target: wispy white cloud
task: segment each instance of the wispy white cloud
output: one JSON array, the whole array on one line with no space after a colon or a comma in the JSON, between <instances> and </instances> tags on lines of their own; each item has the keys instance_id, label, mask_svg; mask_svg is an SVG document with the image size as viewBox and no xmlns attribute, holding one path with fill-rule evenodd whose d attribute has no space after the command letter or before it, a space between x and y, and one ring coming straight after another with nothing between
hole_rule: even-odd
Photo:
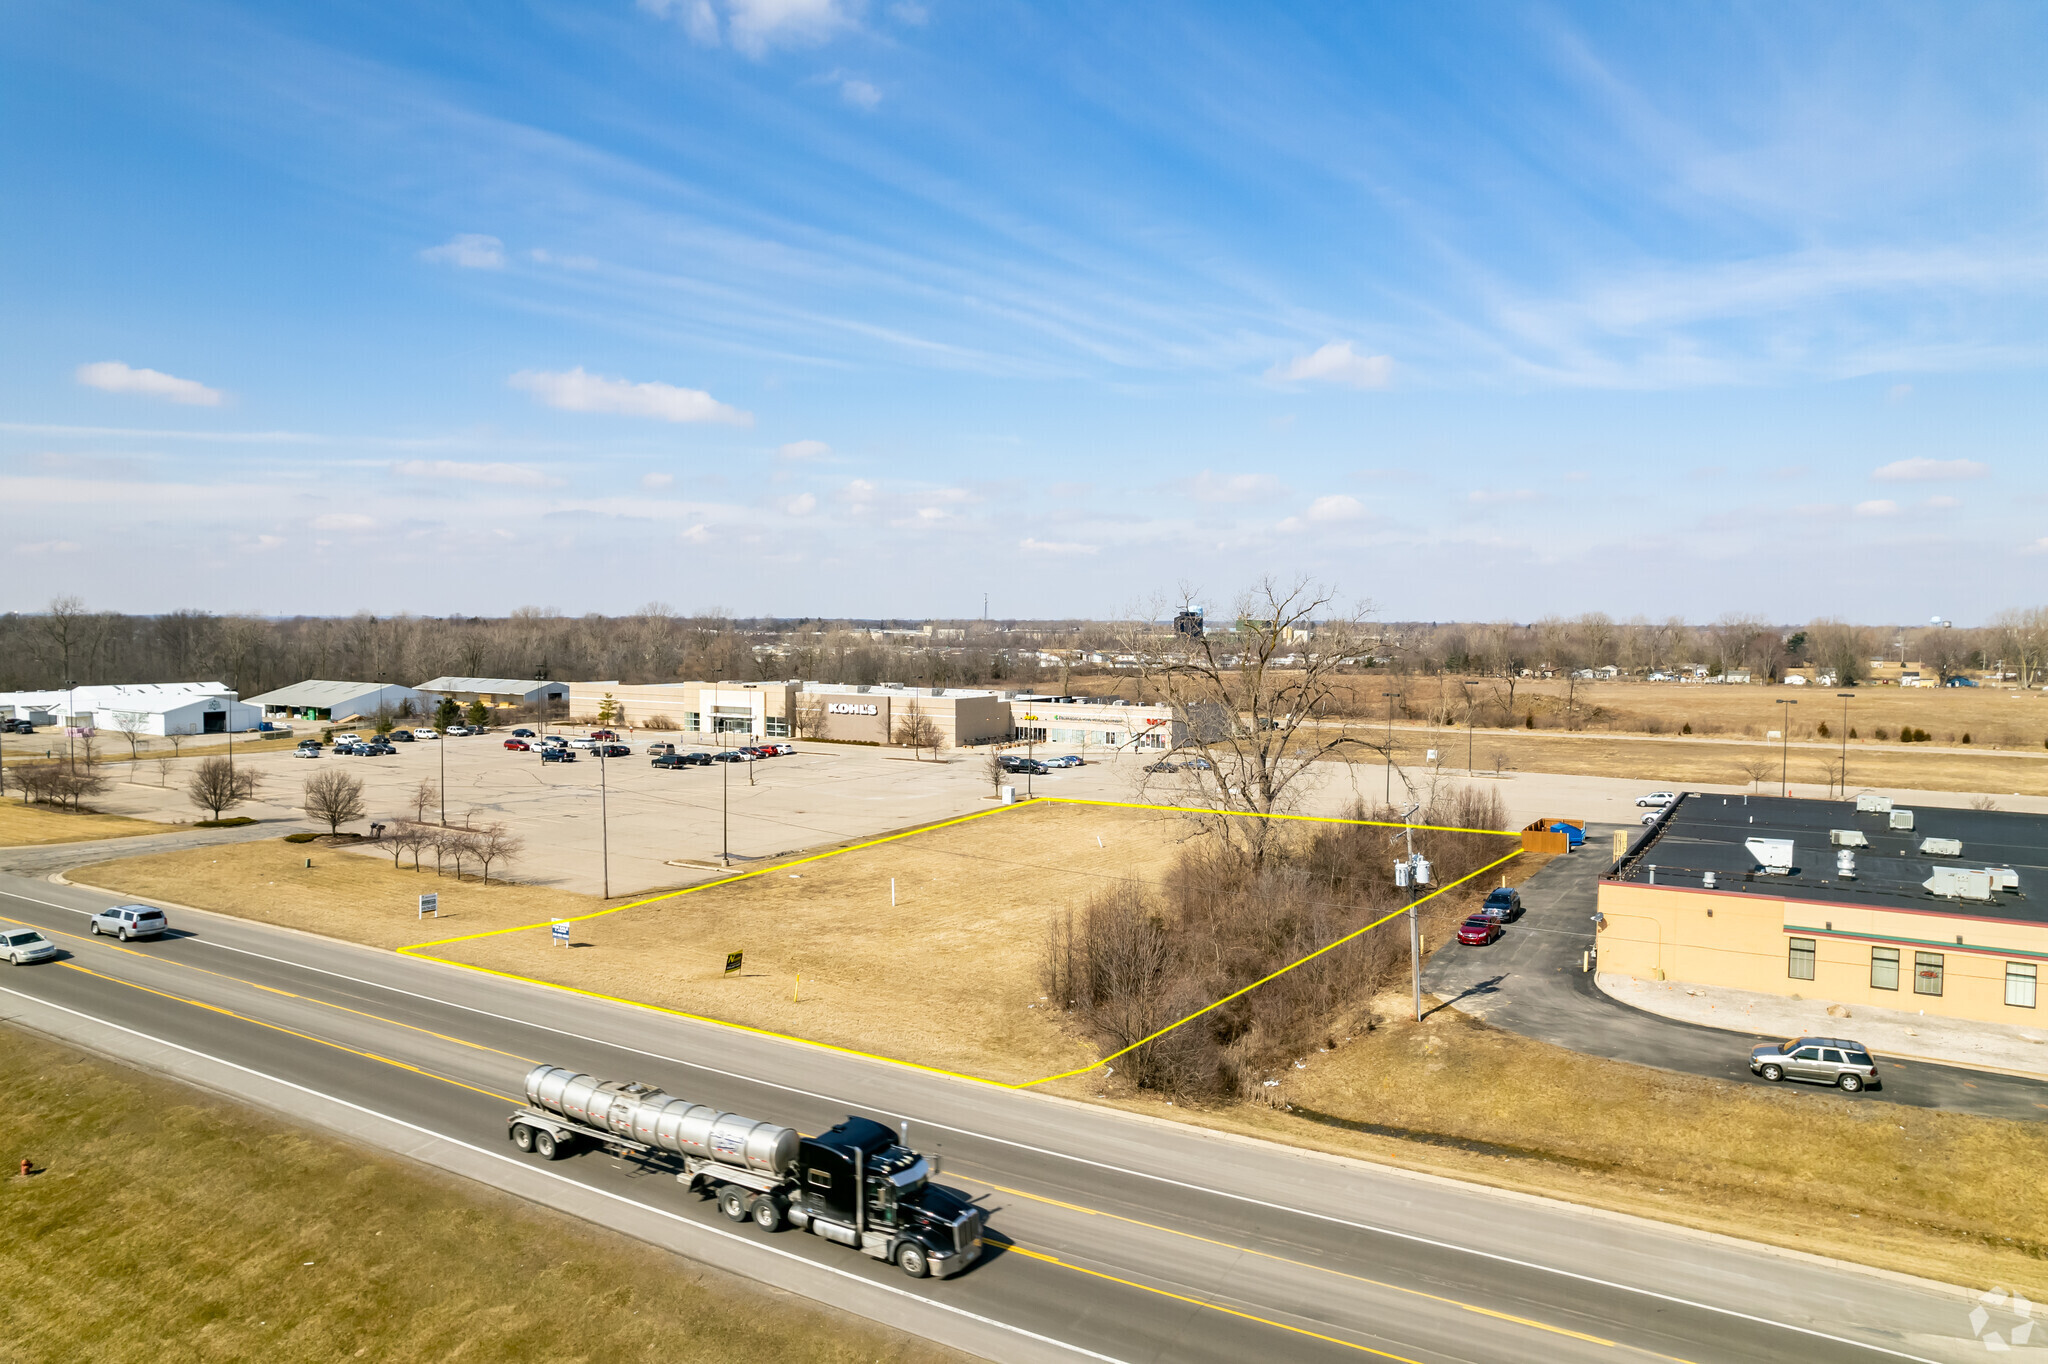
<instances>
[{"instance_id":1,"label":"wispy white cloud","mask_svg":"<svg viewBox=\"0 0 2048 1364\"><path fill-rule=\"evenodd\" d=\"M374 517L360 513L337 512L324 514L314 518L311 523L314 530L333 532L358 531L372 529L378 524Z\"/></svg>"},{"instance_id":2,"label":"wispy white cloud","mask_svg":"<svg viewBox=\"0 0 2048 1364\"><path fill-rule=\"evenodd\" d=\"M1378 389L1386 387L1391 380L1393 363L1388 355L1361 355L1356 353L1350 341L1328 343L1315 351L1275 366L1266 373L1269 379L1286 382L1330 382L1358 389Z\"/></svg>"},{"instance_id":3,"label":"wispy white cloud","mask_svg":"<svg viewBox=\"0 0 2048 1364\"><path fill-rule=\"evenodd\" d=\"M463 233L455 235L443 244L423 249L419 254L420 259L432 264L443 264L466 269L502 269L505 263L504 243L498 238L487 234Z\"/></svg>"},{"instance_id":4,"label":"wispy white cloud","mask_svg":"<svg viewBox=\"0 0 2048 1364\"><path fill-rule=\"evenodd\" d=\"M1099 546L1078 542L1041 540L1034 538L1026 538L1018 541L1019 549L1026 553L1050 556L1080 556L1093 555L1099 553Z\"/></svg>"},{"instance_id":5,"label":"wispy white cloud","mask_svg":"<svg viewBox=\"0 0 2048 1364\"><path fill-rule=\"evenodd\" d=\"M81 364L74 373L78 384L106 391L160 398L183 405L218 406L225 400L222 392L193 380L176 377L153 369L133 368L117 360Z\"/></svg>"},{"instance_id":6,"label":"wispy white cloud","mask_svg":"<svg viewBox=\"0 0 2048 1364\"><path fill-rule=\"evenodd\" d=\"M1915 457L1892 462L1873 471L1871 478L1881 481L1949 481L1979 478L1988 474L1988 465L1968 459L1938 460L1922 457Z\"/></svg>"},{"instance_id":7,"label":"wispy white cloud","mask_svg":"<svg viewBox=\"0 0 2048 1364\"><path fill-rule=\"evenodd\" d=\"M567 372L520 371L507 380L512 387L528 391L546 405L560 410L646 417L676 423L714 422L751 427L753 415L715 400L706 391L683 388L660 382L635 382L588 374L579 366Z\"/></svg>"},{"instance_id":8,"label":"wispy white cloud","mask_svg":"<svg viewBox=\"0 0 2048 1364\"><path fill-rule=\"evenodd\" d=\"M532 466L508 463L440 460L409 460L393 465L393 472L407 478L480 482L508 486L539 487L560 485L562 480Z\"/></svg>"},{"instance_id":9,"label":"wispy white cloud","mask_svg":"<svg viewBox=\"0 0 2048 1364\"><path fill-rule=\"evenodd\" d=\"M39 556L76 553L82 548L77 542L66 540L47 540L37 542L17 544L14 548L15 553L26 556Z\"/></svg>"},{"instance_id":10,"label":"wispy white cloud","mask_svg":"<svg viewBox=\"0 0 2048 1364\"><path fill-rule=\"evenodd\" d=\"M643 475L640 481L640 485L644 490L655 491L671 486L675 482L673 474L662 472L651 472Z\"/></svg>"},{"instance_id":11,"label":"wispy white cloud","mask_svg":"<svg viewBox=\"0 0 2048 1364\"><path fill-rule=\"evenodd\" d=\"M723 0L723 32L734 48L751 57L761 57L771 47L817 44L854 25L853 7L838 0ZM721 13L709 0L636 0L640 10L679 23L696 43L716 47L721 39Z\"/></svg>"},{"instance_id":12,"label":"wispy white cloud","mask_svg":"<svg viewBox=\"0 0 2048 1364\"><path fill-rule=\"evenodd\" d=\"M1899 510L1897 502L1887 499L1874 499L1857 503L1853 509L1853 514L1858 517L1867 518L1886 517L1896 515Z\"/></svg>"},{"instance_id":13,"label":"wispy white cloud","mask_svg":"<svg viewBox=\"0 0 2048 1364\"><path fill-rule=\"evenodd\" d=\"M813 439L802 439L781 445L777 452L782 458L792 460L809 460L822 458L831 453L831 447L825 442Z\"/></svg>"},{"instance_id":14,"label":"wispy white cloud","mask_svg":"<svg viewBox=\"0 0 2048 1364\"><path fill-rule=\"evenodd\" d=\"M787 500L783 509L791 516L806 516L817 508L817 498L808 491Z\"/></svg>"},{"instance_id":15,"label":"wispy white cloud","mask_svg":"<svg viewBox=\"0 0 2048 1364\"><path fill-rule=\"evenodd\" d=\"M1962 505L1961 500L1955 497L1946 495L1937 495L1925 500L1924 505L1929 508L1942 510L1958 508Z\"/></svg>"},{"instance_id":16,"label":"wispy white cloud","mask_svg":"<svg viewBox=\"0 0 2048 1364\"><path fill-rule=\"evenodd\" d=\"M1535 490L1525 488L1500 490L1488 489L1473 490L1468 495L1468 501L1475 504L1487 505L1530 502L1536 500L1539 495Z\"/></svg>"},{"instance_id":17,"label":"wispy white cloud","mask_svg":"<svg viewBox=\"0 0 2048 1364\"><path fill-rule=\"evenodd\" d=\"M1224 475L1205 470L1177 485L1185 495L1197 501L1227 504L1270 499L1282 495L1287 491L1276 477L1264 473Z\"/></svg>"},{"instance_id":18,"label":"wispy white cloud","mask_svg":"<svg viewBox=\"0 0 2048 1364\"><path fill-rule=\"evenodd\" d=\"M1308 522L1322 524L1332 524L1359 520L1365 515L1365 508L1357 498L1343 494L1332 494L1316 498L1303 513Z\"/></svg>"},{"instance_id":19,"label":"wispy white cloud","mask_svg":"<svg viewBox=\"0 0 2048 1364\"><path fill-rule=\"evenodd\" d=\"M842 81L839 88L842 99L848 104L861 109L871 111L880 104L882 97L881 91L873 84L863 79L848 78Z\"/></svg>"}]
</instances>

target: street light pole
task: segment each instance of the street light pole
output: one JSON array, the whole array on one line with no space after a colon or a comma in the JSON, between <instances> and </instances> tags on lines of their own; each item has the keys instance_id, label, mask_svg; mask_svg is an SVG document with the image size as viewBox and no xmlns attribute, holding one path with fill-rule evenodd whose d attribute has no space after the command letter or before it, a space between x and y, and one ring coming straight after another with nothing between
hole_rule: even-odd
<instances>
[{"instance_id":1,"label":"street light pole","mask_svg":"<svg viewBox=\"0 0 2048 1364\"><path fill-rule=\"evenodd\" d=\"M1788 794L1789 710L1782 712L1781 727L1781 797ZM1799 702L1788 698L1778 698L1776 703L1781 706L1795 706Z\"/></svg>"},{"instance_id":2,"label":"street light pole","mask_svg":"<svg viewBox=\"0 0 2048 1364\"><path fill-rule=\"evenodd\" d=\"M1391 733L1392 709L1393 699L1401 694L1394 691L1383 691L1382 696L1387 699L1386 743L1385 752L1386 766L1385 789L1382 805L1391 806L1391 754L1392 750Z\"/></svg>"},{"instance_id":3,"label":"street light pole","mask_svg":"<svg viewBox=\"0 0 2048 1364\"><path fill-rule=\"evenodd\" d=\"M446 813L446 775L445 768L446 736L436 729L438 741L436 747L439 755L440 779L438 792L440 807L440 825L445 828L447 824Z\"/></svg>"},{"instance_id":4,"label":"street light pole","mask_svg":"<svg viewBox=\"0 0 2048 1364\"><path fill-rule=\"evenodd\" d=\"M1471 688L1474 684L1468 680L1461 683L1465 691L1465 697L1468 719L1468 779L1476 775L1473 766L1473 718L1471 694Z\"/></svg>"},{"instance_id":5,"label":"street light pole","mask_svg":"<svg viewBox=\"0 0 2048 1364\"><path fill-rule=\"evenodd\" d=\"M75 711L75 680L66 680L63 684L67 692L66 722L67 736L67 762L75 766L75 731L77 727Z\"/></svg>"},{"instance_id":6,"label":"street light pole","mask_svg":"<svg viewBox=\"0 0 2048 1364\"><path fill-rule=\"evenodd\" d=\"M1836 695L1844 701L1841 740L1841 766L1840 775L1842 795L1846 800L1846 742L1848 734L1847 713L1848 702L1855 697L1853 693L1841 692Z\"/></svg>"},{"instance_id":7,"label":"street light pole","mask_svg":"<svg viewBox=\"0 0 2048 1364\"><path fill-rule=\"evenodd\" d=\"M721 819L722 823L721 842L721 858L723 866L730 868L729 849L729 779L730 763L722 761L718 764L721 770Z\"/></svg>"},{"instance_id":8,"label":"street light pole","mask_svg":"<svg viewBox=\"0 0 2048 1364\"><path fill-rule=\"evenodd\" d=\"M600 761L601 791L601 851L603 875L603 897L609 899L608 831L608 798L607 767L605 749L610 741L606 741L598 746L598 754Z\"/></svg>"}]
</instances>

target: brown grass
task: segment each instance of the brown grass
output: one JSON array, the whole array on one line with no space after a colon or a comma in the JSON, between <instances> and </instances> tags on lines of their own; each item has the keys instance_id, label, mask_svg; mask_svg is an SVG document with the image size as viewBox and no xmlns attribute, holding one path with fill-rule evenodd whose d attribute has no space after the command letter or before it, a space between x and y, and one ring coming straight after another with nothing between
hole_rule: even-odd
<instances>
[{"instance_id":1,"label":"brown grass","mask_svg":"<svg viewBox=\"0 0 2048 1364\"><path fill-rule=\"evenodd\" d=\"M1253 1105L1194 1111L1125 1096L1122 1106L1308 1147L1564 1199L1964 1285L2014 1284L2038 1299L2048 1288L2048 1184L2016 1173L2040 1169L2048 1157L2048 1125L1960 1115L1800 1088L1764 1090L1590 1057L1502 1031L1454 1011L1440 1010L1419 1026L1408 1019L1406 995L1381 1001L1379 1024L1289 1073L1278 1093L1296 1112ZM1344 1129L1346 1122L1381 1127L1379 1132Z\"/></svg>"},{"instance_id":2,"label":"brown grass","mask_svg":"<svg viewBox=\"0 0 2048 1364\"><path fill-rule=\"evenodd\" d=\"M170 832L177 827L122 817L25 804L17 799L0 801L0 846L13 847L32 846Z\"/></svg>"},{"instance_id":3,"label":"brown grass","mask_svg":"<svg viewBox=\"0 0 2048 1364\"><path fill-rule=\"evenodd\" d=\"M1 1339L8 1358L112 1361L375 1360L616 1360L936 1364L962 1356L790 1298L475 1185L293 1129L270 1118L10 1030L0 1051L0 1150L35 1154L41 1173L0 1178Z\"/></svg>"}]
</instances>

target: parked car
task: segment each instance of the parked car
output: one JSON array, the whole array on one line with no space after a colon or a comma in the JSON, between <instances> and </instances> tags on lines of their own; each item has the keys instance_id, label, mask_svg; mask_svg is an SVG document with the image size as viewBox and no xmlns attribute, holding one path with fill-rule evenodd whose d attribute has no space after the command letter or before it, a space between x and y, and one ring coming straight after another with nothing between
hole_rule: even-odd
<instances>
[{"instance_id":1,"label":"parked car","mask_svg":"<svg viewBox=\"0 0 2048 1364\"><path fill-rule=\"evenodd\" d=\"M714 756L708 751L693 751L686 754L681 755L686 765L711 765Z\"/></svg>"},{"instance_id":2,"label":"parked car","mask_svg":"<svg viewBox=\"0 0 2048 1364\"><path fill-rule=\"evenodd\" d=\"M437 740L441 737L438 731L430 728L417 728L411 731L416 740L425 741Z\"/></svg>"},{"instance_id":3,"label":"parked car","mask_svg":"<svg viewBox=\"0 0 2048 1364\"><path fill-rule=\"evenodd\" d=\"M1771 1082L1792 1079L1836 1086L1848 1093L1881 1086L1876 1064L1862 1043L1846 1039L1818 1037L1798 1037L1779 1042L1762 1044L1752 1049L1748 1065L1752 1072Z\"/></svg>"},{"instance_id":4,"label":"parked car","mask_svg":"<svg viewBox=\"0 0 2048 1364\"><path fill-rule=\"evenodd\" d=\"M1457 941L1464 945L1488 945L1497 940L1504 931L1496 920L1480 915L1474 915L1463 922L1457 932Z\"/></svg>"},{"instance_id":5,"label":"parked car","mask_svg":"<svg viewBox=\"0 0 2048 1364\"><path fill-rule=\"evenodd\" d=\"M646 747L645 752L650 756L656 756L668 754L674 754L678 751L675 744L664 742L653 742Z\"/></svg>"},{"instance_id":6,"label":"parked car","mask_svg":"<svg viewBox=\"0 0 2048 1364\"><path fill-rule=\"evenodd\" d=\"M591 750L595 748L598 741L594 737L579 736L568 740L570 748L581 750Z\"/></svg>"},{"instance_id":7,"label":"parked car","mask_svg":"<svg viewBox=\"0 0 2048 1364\"><path fill-rule=\"evenodd\" d=\"M1514 922L1522 916L1524 907L1518 890L1507 887L1495 887L1487 896L1482 908L1481 913L1492 911L1502 924Z\"/></svg>"},{"instance_id":8,"label":"parked car","mask_svg":"<svg viewBox=\"0 0 2048 1364\"><path fill-rule=\"evenodd\" d=\"M395 755L395 746L381 739L365 744L356 745L360 754L368 756L386 756Z\"/></svg>"},{"instance_id":9,"label":"parked car","mask_svg":"<svg viewBox=\"0 0 2048 1364\"><path fill-rule=\"evenodd\" d=\"M1644 826L1649 826L1655 824L1658 819L1662 817L1662 811L1651 811L1640 817L1639 823Z\"/></svg>"},{"instance_id":10,"label":"parked car","mask_svg":"<svg viewBox=\"0 0 2048 1364\"><path fill-rule=\"evenodd\" d=\"M335 756L352 756L357 753L358 745L354 740L347 740L337 739L333 746L332 751Z\"/></svg>"},{"instance_id":11,"label":"parked car","mask_svg":"<svg viewBox=\"0 0 2048 1364\"><path fill-rule=\"evenodd\" d=\"M136 904L114 906L90 917L89 928L92 935L111 934L124 942L134 938L160 936L168 927L164 913L156 907Z\"/></svg>"},{"instance_id":12,"label":"parked car","mask_svg":"<svg viewBox=\"0 0 2048 1364\"><path fill-rule=\"evenodd\" d=\"M549 735L540 740L539 747L546 748L552 747L559 748L565 748L569 747L569 741L565 736L557 735Z\"/></svg>"},{"instance_id":13,"label":"parked car","mask_svg":"<svg viewBox=\"0 0 2048 1364\"><path fill-rule=\"evenodd\" d=\"M414 741L414 736L409 730L395 729L383 736L386 742L397 743L409 743Z\"/></svg>"},{"instance_id":14,"label":"parked car","mask_svg":"<svg viewBox=\"0 0 2048 1364\"><path fill-rule=\"evenodd\" d=\"M599 744L594 751L603 757L609 759L630 756L631 751L629 746L623 743L611 742Z\"/></svg>"},{"instance_id":15,"label":"parked car","mask_svg":"<svg viewBox=\"0 0 2048 1364\"><path fill-rule=\"evenodd\" d=\"M592 730L589 737L595 740L604 741L618 740L619 736L609 729Z\"/></svg>"},{"instance_id":16,"label":"parked car","mask_svg":"<svg viewBox=\"0 0 2048 1364\"><path fill-rule=\"evenodd\" d=\"M525 728L516 728L511 731L511 737L526 739L531 739L535 737L535 731Z\"/></svg>"},{"instance_id":17,"label":"parked car","mask_svg":"<svg viewBox=\"0 0 2048 1364\"><path fill-rule=\"evenodd\" d=\"M514 737L504 740L503 747L508 750L521 751L531 751L533 746L524 738Z\"/></svg>"},{"instance_id":18,"label":"parked car","mask_svg":"<svg viewBox=\"0 0 2048 1364\"><path fill-rule=\"evenodd\" d=\"M577 758L574 750L565 746L542 746L539 752L543 762L572 762Z\"/></svg>"},{"instance_id":19,"label":"parked car","mask_svg":"<svg viewBox=\"0 0 2048 1364\"><path fill-rule=\"evenodd\" d=\"M1065 754L1039 760L1049 768L1070 768L1084 765L1082 759L1077 755Z\"/></svg>"},{"instance_id":20,"label":"parked car","mask_svg":"<svg viewBox=\"0 0 2048 1364\"><path fill-rule=\"evenodd\" d=\"M686 766L691 765L685 756L673 753L656 755L651 761L651 766L655 768L670 769L679 769Z\"/></svg>"},{"instance_id":21,"label":"parked car","mask_svg":"<svg viewBox=\"0 0 2048 1364\"><path fill-rule=\"evenodd\" d=\"M1660 809L1676 800L1676 794L1668 791L1650 793L1638 798L1635 803L1639 807L1647 807Z\"/></svg>"},{"instance_id":22,"label":"parked car","mask_svg":"<svg viewBox=\"0 0 2048 1364\"><path fill-rule=\"evenodd\" d=\"M17 928L0 931L0 954L4 954L14 966L18 966L52 958L58 954L56 946L36 930L29 928Z\"/></svg>"},{"instance_id":23,"label":"parked car","mask_svg":"<svg viewBox=\"0 0 2048 1364\"><path fill-rule=\"evenodd\" d=\"M361 737L358 733L351 731L335 734L332 739L337 746L344 743L356 743L361 741Z\"/></svg>"},{"instance_id":24,"label":"parked car","mask_svg":"<svg viewBox=\"0 0 2048 1364\"><path fill-rule=\"evenodd\" d=\"M1029 757L1017 755L1000 755L998 759L999 764L1005 771L1018 772L1025 770L1027 765L1042 768L1043 764Z\"/></svg>"},{"instance_id":25,"label":"parked car","mask_svg":"<svg viewBox=\"0 0 2048 1364\"><path fill-rule=\"evenodd\" d=\"M712 755L712 762L729 763L745 762L750 760L748 756L739 750L724 750Z\"/></svg>"},{"instance_id":26,"label":"parked car","mask_svg":"<svg viewBox=\"0 0 2048 1364\"><path fill-rule=\"evenodd\" d=\"M302 758L320 758L322 751L322 747L318 740L307 740L299 742L295 750L295 755Z\"/></svg>"},{"instance_id":27,"label":"parked car","mask_svg":"<svg viewBox=\"0 0 2048 1364\"><path fill-rule=\"evenodd\" d=\"M768 746L774 749L777 754L787 756L795 755L797 751L793 743L779 742Z\"/></svg>"},{"instance_id":28,"label":"parked car","mask_svg":"<svg viewBox=\"0 0 2048 1364\"><path fill-rule=\"evenodd\" d=\"M0 733L31 734L35 732L33 726L29 721L21 719L0 720Z\"/></svg>"},{"instance_id":29,"label":"parked car","mask_svg":"<svg viewBox=\"0 0 2048 1364\"><path fill-rule=\"evenodd\" d=\"M1179 770L1179 764L1171 761L1161 760L1147 765L1143 770L1147 773L1171 773Z\"/></svg>"}]
</instances>

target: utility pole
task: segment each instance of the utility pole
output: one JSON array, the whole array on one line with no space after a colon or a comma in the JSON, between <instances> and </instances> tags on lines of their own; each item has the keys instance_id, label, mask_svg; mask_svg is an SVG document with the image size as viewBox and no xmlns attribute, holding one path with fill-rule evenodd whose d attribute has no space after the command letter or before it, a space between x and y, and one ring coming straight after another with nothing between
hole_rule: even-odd
<instances>
[{"instance_id":1,"label":"utility pole","mask_svg":"<svg viewBox=\"0 0 2048 1364\"><path fill-rule=\"evenodd\" d=\"M446 736L436 729L437 740L436 747L439 755L440 779L438 794L440 809L440 824L444 829L447 825L446 810L446 775L445 768Z\"/></svg>"},{"instance_id":2,"label":"utility pole","mask_svg":"<svg viewBox=\"0 0 2048 1364\"><path fill-rule=\"evenodd\" d=\"M1473 718L1471 689L1474 684L1470 681L1465 681L1461 683L1465 691L1465 699L1468 723L1468 780L1475 775L1473 764Z\"/></svg>"},{"instance_id":3,"label":"utility pole","mask_svg":"<svg viewBox=\"0 0 2048 1364\"><path fill-rule=\"evenodd\" d=\"M1781 730L1781 797L1788 794L1788 784L1789 710L1782 711ZM1793 706L1799 703L1795 699L1778 698L1776 704L1783 706Z\"/></svg>"},{"instance_id":4,"label":"utility pole","mask_svg":"<svg viewBox=\"0 0 2048 1364\"><path fill-rule=\"evenodd\" d=\"M1848 702L1854 698L1854 693L1838 692L1836 696L1844 701L1841 734L1841 758L1840 773L1842 796L1846 800L1847 771L1846 766L1846 743L1849 727L1847 721Z\"/></svg>"},{"instance_id":5,"label":"utility pole","mask_svg":"<svg viewBox=\"0 0 2048 1364\"><path fill-rule=\"evenodd\" d=\"M66 680L63 685L67 691L66 721L67 737L67 762L75 767L75 732L77 728L75 710L75 680Z\"/></svg>"},{"instance_id":6,"label":"utility pole","mask_svg":"<svg viewBox=\"0 0 2048 1364\"><path fill-rule=\"evenodd\" d=\"M608 785L606 777L607 769L605 749L609 744L609 740L599 743L597 750L600 761L601 821L601 849L604 898L609 898L608 836Z\"/></svg>"},{"instance_id":7,"label":"utility pole","mask_svg":"<svg viewBox=\"0 0 2048 1364\"><path fill-rule=\"evenodd\" d=\"M719 764L721 771L721 818L722 822L721 845L721 859L724 866L729 868L729 775L730 763L722 761Z\"/></svg>"},{"instance_id":8,"label":"utility pole","mask_svg":"<svg viewBox=\"0 0 2048 1364\"><path fill-rule=\"evenodd\" d=\"M1412 804L1403 810L1404 833L1408 856L1395 864L1396 886L1407 889L1409 895L1408 916L1410 932L1412 989L1415 1021L1422 1022L1419 921L1416 910L1418 888L1427 883L1430 876L1429 864L1414 853L1411 820L1419 807Z\"/></svg>"},{"instance_id":9,"label":"utility pole","mask_svg":"<svg viewBox=\"0 0 2048 1364\"><path fill-rule=\"evenodd\" d=\"M1382 696L1387 699L1386 743L1385 751L1386 767L1385 790L1383 805L1391 806L1391 789L1392 745L1391 730L1393 699L1401 694L1395 691L1383 691Z\"/></svg>"}]
</instances>

